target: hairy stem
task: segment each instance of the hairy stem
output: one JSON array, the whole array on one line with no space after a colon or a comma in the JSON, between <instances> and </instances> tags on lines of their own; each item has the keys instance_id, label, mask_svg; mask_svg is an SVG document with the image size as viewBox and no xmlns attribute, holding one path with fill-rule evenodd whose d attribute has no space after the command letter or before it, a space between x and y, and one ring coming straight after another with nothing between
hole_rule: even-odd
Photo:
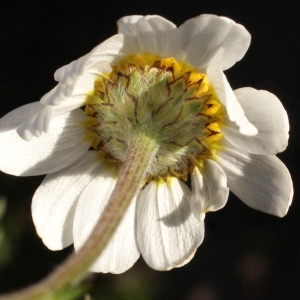
<instances>
[{"instance_id":1,"label":"hairy stem","mask_svg":"<svg viewBox=\"0 0 300 300\"><path fill-rule=\"evenodd\" d=\"M158 149L156 142L143 134L132 139L125 161L120 169L118 179L114 190L103 213L87 241L81 249L76 253L71 254L69 258L56 269L45 279L34 285L18 292L7 295L1 296L0 300L33 300L54 299L53 296L65 287L72 284L76 285L86 274L89 268L102 252L118 226L123 216L131 201L138 191L145 177L148 168Z\"/></svg>"}]
</instances>

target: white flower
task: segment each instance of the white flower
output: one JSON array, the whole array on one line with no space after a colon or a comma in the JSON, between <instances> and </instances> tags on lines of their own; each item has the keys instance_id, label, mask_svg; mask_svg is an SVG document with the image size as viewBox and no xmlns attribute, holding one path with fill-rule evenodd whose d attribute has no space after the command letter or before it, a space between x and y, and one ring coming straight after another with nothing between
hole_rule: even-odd
<instances>
[{"instance_id":1,"label":"white flower","mask_svg":"<svg viewBox=\"0 0 300 300\"><path fill-rule=\"evenodd\" d=\"M288 170L275 155L287 147L289 125L287 115L280 101L272 93L245 87L233 92L223 72L243 57L250 44L250 36L244 27L227 18L210 15L202 15L186 22L177 29L174 24L159 16L130 16L118 20L119 33L99 45L88 54L56 71L54 75L59 84L38 102L22 106L3 117L0 122L0 169L4 172L20 176L48 174L34 195L32 206L33 219L38 233L47 247L53 250L59 250L73 243L76 249L82 246L102 212L116 183L118 166L122 164L131 135L141 131L152 135L159 141L160 149L148 173L147 182L132 202L117 230L102 254L92 267L92 271L119 273L124 272L132 266L141 254L149 266L158 270L166 270L183 265L191 259L204 237L204 217L206 212L221 209L227 201L229 188L244 202L252 208L281 217L285 215L291 202L293 192L292 183ZM182 180L191 177L192 191ZM98 151L90 150L91 145Z\"/></svg>"}]
</instances>

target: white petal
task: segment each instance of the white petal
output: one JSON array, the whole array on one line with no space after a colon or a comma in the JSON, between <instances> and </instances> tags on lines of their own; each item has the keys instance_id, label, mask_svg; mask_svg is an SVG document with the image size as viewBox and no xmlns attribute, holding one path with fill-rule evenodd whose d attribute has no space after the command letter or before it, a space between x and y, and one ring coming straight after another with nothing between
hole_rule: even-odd
<instances>
[{"instance_id":1,"label":"white petal","mask_svg":"<svg viewBox=\"0 0 300 300\"><path fill-rule=\"evenodd\" d=\"M41 109L35 114L29 118L24 122L18 126L16 130L20 137L26 141L30 141L31 140L33 136L38 137L43 133L47 133L49 129L50 123L51 118L52 119L53 115L53 111L52 107L48 106L41 106Z\"/></svg>"},{"instance_id":2,"label":"white petal","mask_svg":"<svg viewBox=\"0 0 300 300\"><path fill-rule=\"evenodd\" d=\"M181 47L181 41L179 33L174 24L162 17L153 15L155 16L129 16L121 18L118 23L119 32L130 36L134 37L139 45L140 51L145 52L158 54L162 57L167 57L174 56Z\"/></svg>"},{"instance_id":3,"label":"white petal","mask_svg":"<svg viewBox=\"0 0 300 300\"><path fill-rule=\"evenodd\" d=\"M137 213L137 239L140 250L147 264L154 269L159 270L168 270L185 264L191 260L197 248L202 242L204 235L204 223L198 220L191 211L189 200L191 193L187 186L182 182L176 178L172 178L168 183L159 183L152 181L148 184L142 192L138 200Z\"/></svg>"},{"instance_id":4,"label":"white petal","mask_svg":"<svg viewBox=\"0 0 300 300\"><path fill-rule=\"evenodd\" d=\"M131 33L127 26L129 24L133 24L137 22L142 18L145 16L139 15L132 15L130 16L125 16L121 18L117 21L118 28L118 32L130 35Z\"/></svg>"},{"instance_id":5,"label":"white petal","mask_svg":"<svg viewBox=\"0 0 300 300\"><path fill-rule=\"evenodd\" d=\"M74 80L78 75L82 74L85 68L85 65L88 58L89 54L86 54L78 59L58 69L54 74L54 76L55 80L66 85L68 85L72 84Z\"/></svg>"},{"instance_id":6,"label":"white petal","mask_svg":"<svg viewBox=\"0 0 300 300\"><path fill-rule=\"evenodd\" d=\"M45 105L51 105L55 106L60 104L70 93L68 90L69 89L70 91L71 87L72 86L63 84L58 84L51 90L43 96L40 100L41 103Z\"/></svg>"},{"instance_id":7,"label":"white petal","mask_svg":"<svg viewBox=\"0 0 300 300\"><path fill-rule=\"evenodd\" d=\"M136 53L137 49L137 45L132 37L121 34L117 34L108 39L104 42L94 48L91 52L89 58L87 62L87 68L90 69L102 62L108 62L114 65L121 59L122 59L124 55Z\"/></svg>"},{"instance_id":8,"label":"white petal","mask_svg":"<svg viewBox=\"0 0 300 300\"><path fill-rule=\"evenodd\" d=\"M40 103L36 102L21 107L5 115L0 121L0 169L4 172L15 175L29 176L55 172L70 165L85 154L90 146L90 142L85 139L85 129L81 124L86 118L84 112L79 109L55 118L51 123L47 134L43 133L39 138L34 137L29 141L24 141L18 134L16 130L30 115L31 110L34 114L42 108Z\"/></svg>"},{"instance_id":9,"label":"white petal","mask_svg":"<svg viewBox=\"0 0 300 300\"><path fill-rule=\"evenodd\" d=\"M73 232L75 249L80 248L84 243L91 233L94 227L101 215L115 186L116 180L116 171L111 169L103 169L100 174L91 181L81 195L76 209ZM112 273L122 273L129 269L136 261L139 257L139 253L135 239L135 213L136 199L135 197L126 212L119 226L106 247L100 256L93 265L90 270L95 272Z\"/></svg>"},{"instance_id":10,"label":"white petal","mask_svg":"<svg viewBox=\"0 0 300 300\"><path fill-rule=\"evenodd\" d=\"M74 82L73 88L71 92L71 96L74 97L82 97L85 99L89 93L94 91L94 84L95 80L99 77L100 74L86 72L85 74L81 75L78 76Z\"/></svg>"},{"instance_id":11,"label":"white petal","mask_svg":"<svg viewBox=\"0 0 300 300\"><path fill-rule=\"evenodd\" d=\"M36 118L34 117L42 111L46 107L38 102L28 104L14 110L9 113L0 119L0 141L5 140L6 136L3 132L8 131L14 129L24 122L25 121L30 118ZM26 133L24 133L24 139L26 139Z\"/></svg>"},{"instance_id":12,"label":"white petal","mask_svg":"<svg viewBox=\"0 0 300 300\"><path fill-rule=\"evenodd\" d=\"M219 210L219 209L223 208L226 203L228 198L229 190L227 187L227 179L225 174L218 164L211 160L204 160L201 170L196 166L191 174L192 191L191 206L192 210L196 217L203 221L205 216L206 212Z\"/></svg>"},{"instance_id":13,"label":"white petal","mask_svg":"<svg viewBox=\"0 0 300 300\"><path fill-rule=\"evenodd\" d=\"M112 37L106 40L102 43L97 46L89 53L72 62L71 63L60 68L54 73L55 80L66 85L72 85L75 81L78 76L89 72L89 71L95 63L98 63L103 61L112 62L119 54L121 50L124 45L124 37L120 34Z\"/></svg>"},{"instance_id":14,"label":"white petal","mask_svg":"<svg viewBox=\"0 0 300 300\"><path fill-rule=\"evenodd\" d=\"M209 64L215 64L224 70L228 69L243 57L247 50L250 44L251 37L247 30L241 25L236 23L230 19L213 15L200 15L200 16L189 20L179 27L179 31L183 41L183 50L177 55L195 67L204 70Z\"/></svg>"},{"instance_id":15,"label":"white petal","mask_svg":"<svg viewBox=\"0 0 300 300\"><path fill-rule=\"evenodd\" d=\"M247 118L258 130L258 135L250 137L240 134L237 127L234 123L230 122L221 129L226 139L228 139L233 145L242 150L256 154L275 154L283 151L287 147L289 134L289 123L287 114L280 101L276 96L266 91L260 90L256 90L252 88L242 88L235 91L235 94L244 111Z\"/></svg>"},{"instance_id":16,"label":"white petal","mask_svg":"<svg viewBox=\"0 0 300 300\"><path fill-rule=\"evenodd\" d=\"M40 186L35 193L32 202L32 216L38 234L42 239L45 245L52 250L59 250L73 243L73 222L75 211L79 197L86 186L96 175L104 165L98 160L98 152L94 151L88 151L87 154L70 166L64 169L46 176Z\"/></svg>"},{"instance_id":17,"label":"white petal","mask_svg":"<svg viewBox=\"0 0 300 300\"><path fill-rule=\"evenodd\" d=\"M62 105L77 108L84 105L84 102L87 96L87 93L93 89L94 80L92 80L92 86L86 86L84 90L81 87L77 93L74 93L74 89L76 88L76 84L70 85L65 85L60 83L47 93L40 99L40 102L45 105L56 106Z\"/></svg>"},{"instance_id":18,"label":"white petal","mask_svg":"<svg viewBox=\"0 0 300 300\"><path fill-rule=\"evenodd\" d=\"M71 104L74 106L78 107L82 106L89 92L93 91L95 81L101 74L106 73L111 70L110 64L113 64L123 57L124 54L132 53L132 50L137 48L132 38L123 36L122 34L118 34L105 41L96 47L88 54L55 71L55 79L60 82L57 86L41 98L41 103L54 106L62 105L66 106Z\"/></svg>"},{"instance_id":19,"label":"white petal","mask_svg":"<svg viewBox=\"0 0 300 300\"><path fill-rule=\"evenodd\" d=\"M243 134L248 136L252 136L258 133L257 129L248 120L242 108L230 86L224 74L220 68L211 64L207 69L207 73L209 80L213 85L219 98L219 101L225 106L228 117L230 121L235 123L239 127L239 131Z\"/></svg>"},{"instance_id":20,"label":"white petal","mask_svg":"<svg viewBox=\"0 0 300 300\"><path fill-rule=\"evenodd\" d=\"M282 217L286 214L291 203L293 195L293 184L289 173L286 167L277 157L272 155L268 156L251 154L238 149L226 142L224 142L224 150L219 151L217 162L222 168L227 176L229 189L240 198L244 203L253 208L263 212Z\"/></svg>"},{"instance_id":21,"label":"white petal","mask_svg":"<svg viewBox=\"0 0 300 300\"><path fill-rule=\"evenodd\" d=\"M19 125L16 130L20 137L26 141L30 141L33 136L38 137L43 133L48 133L51 121L56 118L65 114L79 107L76 103L74 105L74 98L69 100L64 102L64 105L56 106L40 105L40 109L37 111L26 120Z\"/></svg>"}]
</instances>

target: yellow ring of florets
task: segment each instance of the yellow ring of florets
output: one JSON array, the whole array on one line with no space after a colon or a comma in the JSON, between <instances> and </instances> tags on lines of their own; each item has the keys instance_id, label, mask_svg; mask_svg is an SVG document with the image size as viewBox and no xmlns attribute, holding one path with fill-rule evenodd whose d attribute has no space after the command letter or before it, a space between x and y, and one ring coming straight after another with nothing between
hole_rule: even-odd
<instances>
[{"instance_id":1,"label":"yellow ring of florets","mask_svg":"<svg viewBox=\"0 0 300 300\"><path fill-rule=\"evenodd\" d=\"M223 121L224 111L222 106L213 87L208 81L206 74L202 74L183 62L177 62L173 57L162 59L154 54L128 55L113 67L111 73L99 76L94 83L95 88L88 96L85 102L85 112L89 117L89 122L85 125L88 130L88 136L93 139L92 147L103 154L104 158L114 161L119 165L124 161L130 141L134 135L141 134L146 135L154 139L160 147L148 173L148 180L160 178L167 180L168 176L175 176L186 180L188 175L202 159L212 157L219 146L222 135L220 131L220 125Z\"/></svg>"}]
</instances>

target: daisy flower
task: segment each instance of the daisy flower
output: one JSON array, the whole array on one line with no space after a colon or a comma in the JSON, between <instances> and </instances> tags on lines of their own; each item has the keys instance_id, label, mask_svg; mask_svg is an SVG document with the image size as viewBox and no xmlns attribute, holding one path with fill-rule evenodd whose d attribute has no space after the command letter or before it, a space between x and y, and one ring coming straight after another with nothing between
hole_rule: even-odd
<instances>
[{"instance_id":1,"label":"daisy flower","mask_svg":"<svg viewBox=\"0 0 300 300\"><path fill-rule=\"evenodd\" d=\"M32 205L33 220L39 235L48 249L59 250L74 243L76 251L83 245L101 215L116 184L120 168L124 163L132 140L145 136L155 144L156 150L148 164L142 185L132 200L119 225L102 254L92 266L91 271L121 273L132 267L141 254L149 266L158 270L166 270L183 265L190 261L204 237L204 217L207 212L218 210L226 204L229 189L247 205L258 210L281 217L286 214L291 202L293 189L290 175L284 164L274 155L287 147L289 126L287 114L278 98L269 92L248 87L232 90L223 71L231 67L245 55L250 43L250 35L244 27L227 18L213 15L202 15L187 21L178 28L171 22L159 16L128 16L118 20L118 34L103 42L86 55L57 70L54 75L58 85L37 102L25 105L7 114L0 120L0 169L4 172L19 176L48 174L34 195ZM191 190L186 184L189 179L191 183Z\"/></svg>"}]
</instances>

